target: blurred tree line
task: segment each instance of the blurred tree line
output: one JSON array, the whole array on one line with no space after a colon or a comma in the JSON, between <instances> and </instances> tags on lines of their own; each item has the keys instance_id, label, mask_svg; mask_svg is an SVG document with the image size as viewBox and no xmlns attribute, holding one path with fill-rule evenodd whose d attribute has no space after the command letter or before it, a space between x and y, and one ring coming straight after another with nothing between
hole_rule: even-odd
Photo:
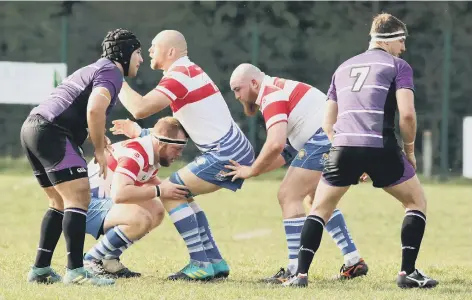
<instances>
[{"instance_id":1,"label":"blurred tree line","mask_svg":"<svg viewBox=\"0 0 472 300\"><path fill-rule=\"evenodd\" d=\"M342 61L365 50L368 45L371 20L376 13L384 11L399 17L407 24L410 36L406 43L407 51L403 56L414 68L418 121L417 152L421 156L421 135L424 130L432 130L435 168L439 167L443 58L444 54L443 33L447 16L452 20L453 33L452 38L451 97L449 116L449 165L453 172L460 172L462 161L462 118L472 114L472 101L468 98L472 91L470 80L472 65L472 3L464 2L327 2L147 2L76 2L40 2L0 2L0 60L16 61L57 62L61 60L61 13L68 13L67 60L69 73L97 59L101 53L100 44L107 31L120 27L132 30L141 40L145 62L140 69L138 77L129 81L140 93L145 93L154 87L162 76L161 72L152 71L148 66L147 50L153 37L162 29L177 29L187 37L190 58L204 69L220 88L236 120L244 131L248 133L247 120L229 88L229 78L232 71L239 63L251 61L251 35L253 26L257 22L259 41L259 67L268 74L306 82L326 92L333 72ZM13 105L0 105L0 154L20 156L19 129L30 108ZM257 117L257 150L266 138L262 119ZM118 104L110 119L132 117ZM159 116L171 114L167 109L162 113L139 122L143 126L152 126ZM196 148L190 146L186 153L188 159L196 153Z\"/></svg>"}]
</instances>

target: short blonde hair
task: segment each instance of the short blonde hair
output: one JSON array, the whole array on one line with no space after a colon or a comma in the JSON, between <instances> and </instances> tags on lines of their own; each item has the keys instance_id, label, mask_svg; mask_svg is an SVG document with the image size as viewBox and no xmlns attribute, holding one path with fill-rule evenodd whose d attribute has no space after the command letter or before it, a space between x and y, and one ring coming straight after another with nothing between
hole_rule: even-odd
<instances>
[{"instance_id":1,"label":"short blonde hair","mask_svg":"<svg viewBox=\"0 0 472 300\"><path fill-rule=\"evenodd\" d=\"M406 24L394 16L390 14L386 13L381 13L374 17L373 20L370 32L370 35L386 33L391 33L402 30L406 33L404 34L407 35L407 29Z\"/></svg>"},{"instance_id":2,"label":"short blonde hair","mask_svg":"<svg viewBox=\"0 0 472 300\"><path fill-rule=\"evenodd\" d=\"M177 138L179 132L183 132L186 138L189 138L188 134L182 125L176 118L168 116L169 117L164 117L159 119L151 130L152 133L156 135L164 136L170 138Z\"/></svg>"}]
</instances>

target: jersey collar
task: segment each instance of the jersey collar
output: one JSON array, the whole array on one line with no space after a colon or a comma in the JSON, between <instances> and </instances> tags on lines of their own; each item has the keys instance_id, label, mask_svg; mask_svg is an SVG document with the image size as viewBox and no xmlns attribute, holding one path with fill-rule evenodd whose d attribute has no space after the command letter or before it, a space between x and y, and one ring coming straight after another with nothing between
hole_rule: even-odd
<instances>
[{"instance_id":1,"label":"jersey collar","mask_svg":"<svg viewBox=\"0 0 472 300\"><path fill-rule=\"evenodd\" d=\"M184 56L182 57L181 57L172 63L170 67L169 67L167 72L163 72L164 75L170 71L175 67L181 65L186 65L190 64L190 60L188 56Z\"/></svg>"},{"instance_id":2,"label":"jersey collar","mask_svg":"<svg viewBox=\"0 0 472 300\"><path fill-rule=\"evenodd\" d=\"M265 75L263 80L262 81L259 93L257 98L255 104L259 106L261 105L262 97L263 94L266 86L272 84L273 78L267 75Z\"/></svg>"},{"instance_id":3,"label":"jersey collar","mask_svg":"<svg viewBox=\"0 0 472 300\"><path fill-rule=\"evenodd\" d=\"M142 139L145 143L145 150L146 152L151 154L152 155L148 155L148 161L150 166L154 166L154 157L155 159L154 152L154 148L152 142L152 135L150 134L148 135L143 137ZM155 167L159 168L160 166L158 163Z\"/></svg>"}]
</instances>

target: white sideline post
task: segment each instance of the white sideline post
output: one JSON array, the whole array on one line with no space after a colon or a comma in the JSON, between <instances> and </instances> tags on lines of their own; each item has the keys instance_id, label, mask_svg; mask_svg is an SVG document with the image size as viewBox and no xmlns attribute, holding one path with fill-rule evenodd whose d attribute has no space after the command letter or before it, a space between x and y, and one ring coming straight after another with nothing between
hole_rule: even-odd
<instances>
[{"instance_id":1,"label":"white sideline post","mask_svg":"<svg viewBox=\"0 0 472 300\"><path fill-rule=\"evenodd\" d=\"M431 178L432 174L433 154L432 136L432 132L429 130L425 130L423 133L423 156L422 154L423 162L423 175L427 178Z\"/></svg>"},{"instance_id":2,"label":"white sideline post","mask_svg":"<svg viewBox=\"0 0 472 300\"><path fill-rule=\"evenodd\" d=\"M472 180L472 116L469 116L464 118L463 123L463 176L467 178L471 178Z\"/></svg>"}]
</instances>

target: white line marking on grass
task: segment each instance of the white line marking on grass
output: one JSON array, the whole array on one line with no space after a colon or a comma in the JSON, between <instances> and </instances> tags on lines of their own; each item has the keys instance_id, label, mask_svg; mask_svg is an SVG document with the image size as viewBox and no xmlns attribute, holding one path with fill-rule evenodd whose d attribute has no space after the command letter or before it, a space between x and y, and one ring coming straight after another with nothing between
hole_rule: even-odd
<instances>
[{"instance_id":1,"label":"white line marking on grass","mask_svg":"<svg viewBox=\"0 0 472 300\"><path fill-rule=\"evenodd\" d=\"M262 229L257 229L252 231L240 233L233 235L233 240L247 240L256 238L270 235L272 233L272 229L268 229L260 228Z\"/></svg>"}]
</instances>

